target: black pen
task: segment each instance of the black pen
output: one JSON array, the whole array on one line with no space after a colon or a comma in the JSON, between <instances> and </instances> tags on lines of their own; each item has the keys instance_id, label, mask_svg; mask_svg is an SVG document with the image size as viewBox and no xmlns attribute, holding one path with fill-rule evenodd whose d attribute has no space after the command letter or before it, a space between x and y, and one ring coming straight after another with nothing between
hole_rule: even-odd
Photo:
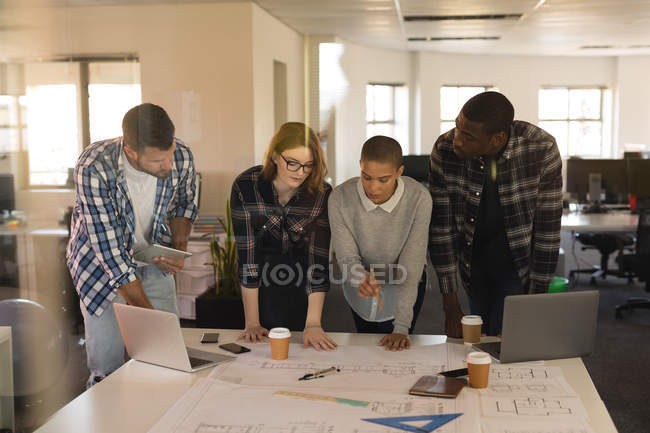
<instances>
[{"instance_id":1,"label":"black pen","mask_svg":"<svg viewBox=\"0 0 650 433\"><path fill-rule=\"evenodd\" d=\"M330 368L312 373L305 374L304 376L298 379L299 380L306 380L324 377L324 376L335 372L339 372L341 370L335 367L330 367Z\"/></svg>"}]
</instances>

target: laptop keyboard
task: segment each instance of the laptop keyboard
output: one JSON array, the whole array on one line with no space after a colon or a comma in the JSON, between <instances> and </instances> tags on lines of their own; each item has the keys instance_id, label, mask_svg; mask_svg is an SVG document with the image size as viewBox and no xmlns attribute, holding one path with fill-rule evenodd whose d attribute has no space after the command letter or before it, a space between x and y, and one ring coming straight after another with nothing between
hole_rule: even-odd
<instances>
[{"instance_id":1,"label":"laptop keyboard","mask_svg":"<svg viewBox=\"0 0 650 433\"><path fill-rule=\"evenodd\" d=\"M190 364L192 368L196 368L203 365L213 362L213 361L203 359L192 357L190 356L189 358Z\"/></svg>"},{"instance_id":2,"label":"laptop keyboard","mask_svg":"<svg viewBox=\"0 0 650 433\"><path fill-rule=\"evenodd\" d=\"M479 349L491 355L496 359L500 359L501 347L501 342L487 342L489 343L485 343L475 344L474 346Z\"/></svg>"}]
</instances>

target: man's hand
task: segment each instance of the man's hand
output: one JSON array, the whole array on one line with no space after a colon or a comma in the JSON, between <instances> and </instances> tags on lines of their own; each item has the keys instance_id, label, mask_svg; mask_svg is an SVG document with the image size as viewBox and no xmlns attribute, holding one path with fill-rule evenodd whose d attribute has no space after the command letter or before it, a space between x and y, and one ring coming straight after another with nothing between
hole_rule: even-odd
<instances>
[{"instance_id":1,"label":"man's hand","mask_svg":"<svg viewBox=\"0 0 650 433\"><path fill-rule=\"evenodd\" d=\"M125 284L118 287L118 291L128 304L134 306L145 308L154 309L150 301L145 293L140 278L133 281Z\"/></svg>"},{"instance_id":2,"label":"man's hand","mask_svg":"<svg viewBox=\"0 0 650 433\"><path fill-rule=\"evenodd\" d=\"M408 335L396 333L392 333L384 336L378 345L385 346L386 350L396 351L400 351L410 348L410 341Z\"/></svg>"},{"instance_id":3,"label":"man's hand","mask_svg":"<svg viewBox=\"0 0 650 433\"><path fill-rule=\"evenodd\" d=\"M173 259L168 257L162 256L152 257L152 263L157 266L160 270L166 274L173 275L179 272L183 268L184 264L184 258L177 259Z\"/></svg>"},{"instance_id":4,"label":"man's hand","mask_svg":"<svg viewBox=\"0 0 650 433\"><path fill-rule=\"evenodd\" d=\"M255 343L264 341L263 337L268 335L269 331L265 328L258 324L252 325L247 325L245 331L238 337L238 341L243 339L246 342Z\"/></svg>"},{"instance_id":5,"label":"man's hand","mask_svg":"<svg viewBox=\"0 0 650 433\"><path fill-rule=\"evenodd\" d=\"M304 328L303 335L303 341L305 349L310 345L314 347L317 351L329 351L336 350L337 344L331 339L327 335L324 331L321 326L310 326Z\"/></svg>"},{"instance_id":6,"label":"man's hand","mask_svg":"<svg viewBox=\"0 0 650 433\"><path fill-rule=\"evenodd\" d=\"M366 299L377 296L381 290L381 286L373 277L372 279L370 275L366 274L361 280L358 289L358 295L363 298Z\"/></svg>"},{"instance_id":7,"label":"man's hand","mask_svg":"<svg viewBox=\"0 0 650 433\"><path fill-rule=\"evenodd\" d=\"M445 314L445 332L448 337L457 338L461 338L462 334L461 320L464 314L459 303L455 292L451 292L443 295L443 303Z\"/></svg>"}]
</instances>

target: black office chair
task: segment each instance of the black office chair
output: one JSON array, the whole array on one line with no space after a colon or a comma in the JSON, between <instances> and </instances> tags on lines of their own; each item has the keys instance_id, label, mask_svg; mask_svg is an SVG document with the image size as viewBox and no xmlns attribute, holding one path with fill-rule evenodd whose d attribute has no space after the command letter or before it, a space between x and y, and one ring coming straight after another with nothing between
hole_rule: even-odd
<instances>
[{"instance_id":1,"label":"black office chair","mask_svg":"<svg viewBox=\"0 0 650 433\"><path fill-rule=\"evenodd\" d=\"M609 269L608 263L610 255L618 250L619 256L621 256L625 250L631 249L634 244L634 237L630 235L622 233L596 233L580 232L575 234L575 239L583 245L582 250L592 249L596 249L600 252L601 256L600 266L594 266L590 268L570 270L569 279L574 282L576 274L591 274L590 284L595 285L598 277L605 279L607 275L622 278L627 278L630 283L633 281L634 273L628 269L620 267L617 269Z\"/></svg>"},{"instance_id":2,"label":"black office chair","mask_svg":"<svg viewBox=\"0 0 650 433\"><path fill-rule=\"evenodd\" d=\"M428 186L429 164L430 155L405 155L403 158L403 162L404 168L403 175L408 176L416 180L426 186Z\"/></svg>"},{"instance_id":3,"label":"black office chair","mask_svg":"<svg viewBox=\"0 0 650 433\"><path fill-rule=\"evenodd\" d=\"M646 292L650 292L650 209L645 209L639 211L639 219L637 229L637 236L635 253L622 255L617 258L620 267L634 273L639 280L645 283L645 288ZM631 297L627 299L624 303L616 306L616 319L622 318L622 311L637 309L650 309L650 298Z\"/></svg>"}]
</instances>

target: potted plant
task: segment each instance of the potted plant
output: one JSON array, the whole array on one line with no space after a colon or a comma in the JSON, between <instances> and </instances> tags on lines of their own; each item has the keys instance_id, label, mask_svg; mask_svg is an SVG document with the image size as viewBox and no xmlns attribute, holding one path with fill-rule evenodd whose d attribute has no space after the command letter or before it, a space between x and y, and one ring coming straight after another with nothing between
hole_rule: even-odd
<instances>
[{"instance_id":1,"label":"potted plant","mask_svg":"<svg viewBox=\"0 0 650 433\"><path fill-rule=\"evenodd\" d=\"M226 203L226 220L217 218L225 233L225 239L222 247L215 232L211 233L210 250L215 284L196 298L196 326L202 328L244 329L245 323L243 306L241 298L241 290L238 275L238 266L236 244L233 230L229 199Z\"/></svg>"}]
</instances>

